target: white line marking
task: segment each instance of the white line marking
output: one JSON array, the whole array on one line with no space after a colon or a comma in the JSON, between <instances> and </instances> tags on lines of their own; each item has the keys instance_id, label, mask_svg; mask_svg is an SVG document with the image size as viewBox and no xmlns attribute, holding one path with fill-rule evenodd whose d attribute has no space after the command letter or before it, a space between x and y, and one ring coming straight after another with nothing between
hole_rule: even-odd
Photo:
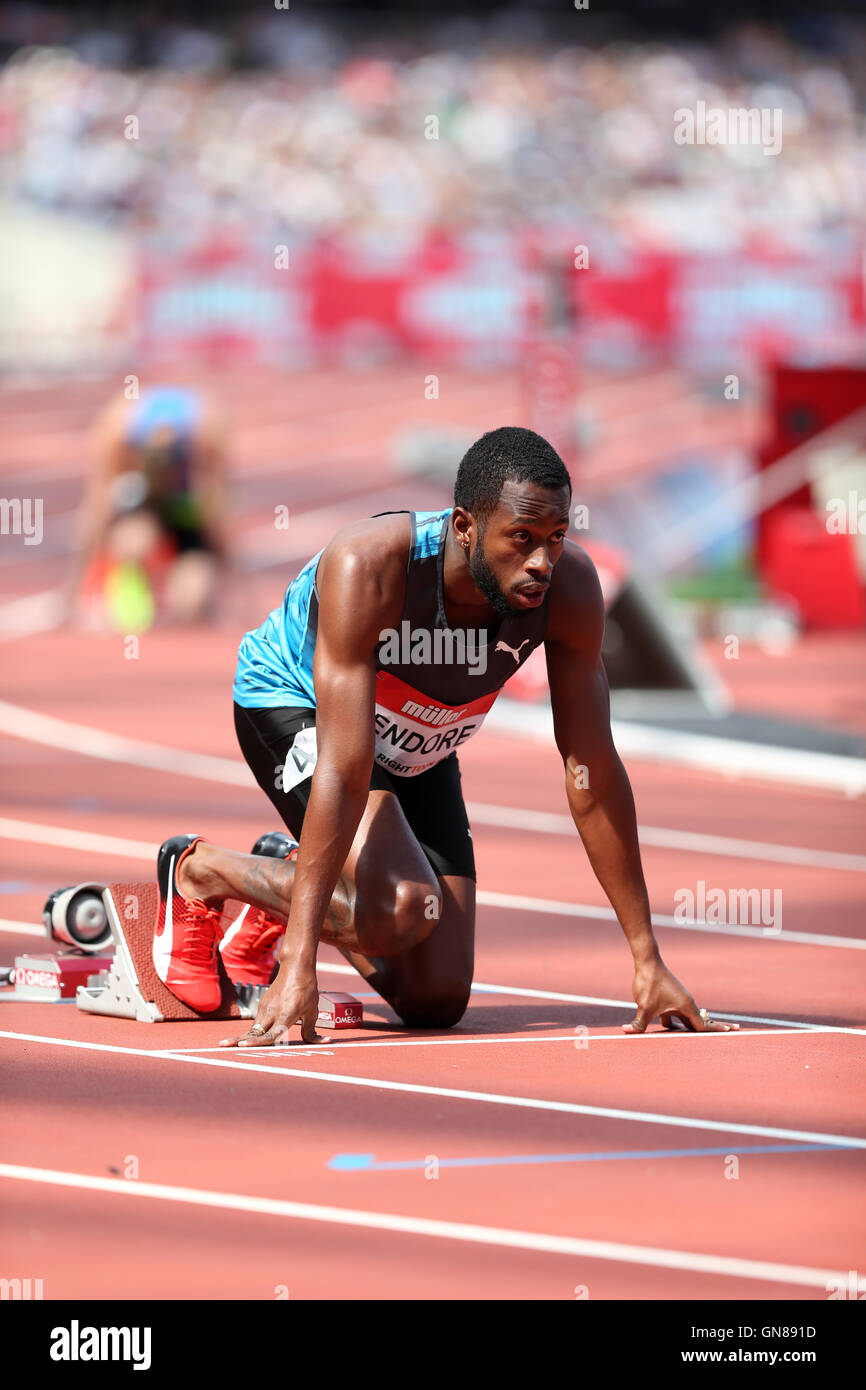
<instances>
[{"instance_id":1,"label":"white line marking","mask_svg":"<svg viewBox=\"0 0 866 1390\"><path fill-rule=\"evenodd\" d=\"M48 942L49 938L44 926L37 926L31 923L3 918L0 922L0 933L4 933L40 937Z\"/></svg>"},{"instance_id":2,"label":"white line marking","mask_svg":"<svg viewBox=\"0 0 866 1390\"><path fill-rule=\"evenodd\" d=\"M171 1201L191 1205L430 1237L576 1257L611 1261L825 1289L847 1279L847 1272L652 1247L407 1216L152 1183L97 1177L86 1174L0 1163L0 1178L155 1200ZM858 1288L866 1288L866 1278L858 1280Z\"/></svg>"},{"instance_id":3,"label":"white line marking","mask_svg":"<svg viewBox=\"0 0 866 1390\"><path fill-rule=\"evenodd\" d=\"M616 746L624 757L658 763L684 766L733 778L755 779L842 792L849 796L858 796L866 790L866 759L814 752L807 750L762 744L686 732L613 719L611 725ZM529 706L501 696L487 716L487 726L553 744L552 714L548 705Z\"/></svg>"},{"instance_id":4,"label":"white line marking","mask_svg":"<svg viewBox=\"0 0 866 1390\"><path fill-rule=\"evenodd\" d=\"M0 701L0 733L110 761L121 761L159 771L241 786L253 786L253 780L244 762L214 755L198 754L99 730ZM643 843L705 854L753 858L824 868L866 870L866 856L757 842L659 827L638 827ZM485 803L469 803L468 809L481 823L537 830L550 833L576 833L570 817L566 815L493 806ZM524 712L527 707L500 699L491 714L504 703ZM709 740L723 745L725 740ZM846 763L854 760L836 759Z\"/></svg>"},{"instance_id":5,"label":"white line marking","mask_svg":"<svg viewBox=\"0 0 866 1390\"><path fill-rule=\"evenodd\" d=\"M715 924L695 920L679 921L673 915L653 912L650 919L654 928L668 928L731 937L738 937L802 945L815 945L846 949L866 950L866 939L783 929L777 932L758 926L735 924ZM617 922L613 908L591 905L585 905L520 895L478 890L476 898L479 905L497 907L562 916Z\"/></svg>"},{"instance_id":6,"label":"white line marking","mask_svg":"<svg viewBox=\"0 0 866 1390\"><path fill-rule=\"evenodd\" d=\"M234 786L255 787L255 782L246 764L234 759L171 749L162 745L131 738L39 713L0 700L0 731L11 736L91 757L177 774L183 774Z\"/></svg>"},{"instance_id":7,"label":"white line marking","mask_svg":"<svg viewBox=\"0 0 866 1390\"><path fill-rule=\"evenodd\" d=\"M585 1105L569 1102L391 1081L361 1076L282 1067L277 1068L256 1063L167 1052L155 1052L116 1045L100 1044L26 1033L0 1031L0 1038L82 1050L149 1058L160 1061L225 1069L253 1071L270 1075L403 1093L478 1102L517 1108L616 1119L632 1122L717 1132L745 1134L807 1142L829 1143L852 1149L866 1149L866 1138L708 1119Z\"/></svg>"},{"instance_id":8,"label":"white line marking","mask_svg":"<svg viewBox=\"0 0 866 1390\"><path fill-rule=\"evenodd\" d=\"M509 995L628 1009L632 1013L635 1009L634 1000L617 1000L609 998L492 984L475 981L472 987L473 992ZM866 1032L863 1028L828 1025L817 1025L810 1022L720 1012L713 1010L713 1017L723 1021L731 1021L766 1024L798 1030L815 1031L819 1028L823 1031L860 1035ZM318 969L328 968L341 973L355 973L352 966L327 965L318 964Z\"/></svg>"},{"instance_id":9,"label":"white line marking","mask_svg":"<svg viewBox=\"0 0 866 1390\"><path fill-rule=\"evenodd\" d=\"M101 854L149 861L154 867L158 846L147 842L64 827L48 826L33 822L0 817L0 838L24 841Z\"/></svg>"},{"instance_id":10,"label":"white line marking","mask_svg":"<svg viewBox=\"0 0 866 1390\"><path fill-rule=\"evenodd\" d=\"M476 982L472 992L515 996L626 1009L631 1011L635 1008L633 1001L611 999L602 997ZM713 1016L719 1020L770 1025L777 1031L785 1029L858 1035L866 1034L866 1028L817 1024L802 1021L713 1011ZM0 933L17 934L39 937L49 941L44 928L12 919L0 919ZM360 979L357 971L350 965L320 961L317 965L317 971L335 973Z\"/></svg>"},{"instance_id":11,"label":"white line marking","mask_svg":"<svg viewBox=\"0 0 866 1390\"><path fill-rule=\"evenodd\" d=\"M451 1046L550 1043L568 1042L580 1050L589 1050L589 1044L601 1041L616 1040L626 1041L638 1037L646 1039L669 1037L667 1029L637 1035L627 1034L621 1031L613 1034L577 1034L521 1037L494 1035L479 1038L455 1036L445 1038L399 1039L339 1040L334 1049L357 1048ZM707 1039L729 1039L756 1036L766 1037L783 1035L804 1036L803 1030L798 1028L782 1029L743 1029L732 1032L713 1032L686 1034L684 1029L682 1035ZM161 1055L208 1054L224 1054L226 1049L218 1047L170 1048L153 1050ZM833 1030L818 1026L808 1031L815 1033ZM303 1053L308 1056L317 1056L318 1046ZM286 1046L273 1053L278 1057L286 1054ZM296 1055L297 1044L291 1044L292 1055ZM324 1055L336 1055L331 1051Z\"/></svg>"},{"instance_id":12,"label":"white line marking","mask_svg":"<svg viewBox=\"0 0 866 1390\"><path fill-rule=\"evenodd\" d=\"M689 852L788 864L797 866L866 872L866 855L829 851L660 827L639 825L640 843L651 847L668 848ZM529 832L573 837L576 828L570 815L467 801L467 812L474 823Z\"/></svg>"},{"instance_id":13,"label":"white line marking","mask_svg":"<svg viewBox=\"0 0 866 1390\"><path fill-rule=\"evenodd\" d=\"M0 642L6 642L56 628L62 620L61 589L53 589L27 595L0 605Z\"/></svg>"},{"instance_id":14,"label":"white line marking","mask_svg":"<svg viewBox=\"0 0 866 1390\"><path fill-rule=\"evenodd\" d=\"M155 859L158 847L141 841L6 818L0 818L0 837L24 841L32 840L43 844L151 861ZM771 932L762 927L736 924L717 925L701 921L678 921L671 914L653 913L651 919L654 928L683 930L728 937L740 937L764 941L847 949L866 950L866 939L790 930ZM528 896L478 890L476 897L478 905L616 923L616 915L610 907L578 904Z\"/></svg>"}]
</instances>

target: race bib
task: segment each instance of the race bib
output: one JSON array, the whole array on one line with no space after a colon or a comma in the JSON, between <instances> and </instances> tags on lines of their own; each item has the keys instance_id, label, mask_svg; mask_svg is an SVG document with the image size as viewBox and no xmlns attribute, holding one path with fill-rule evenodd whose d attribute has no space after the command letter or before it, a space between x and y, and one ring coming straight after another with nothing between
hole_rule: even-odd
<instances>
[{"instance_id":1,"label":"race bib","mask_svg":"<svg viewBox=\"0 0 866 1390\"><path fill-rule=\"evenodd\" d=\"M391 674L379 672L376 683L375 742L374 762L394 775L404 777L417 775L429 769L459 748L480 729L485 716L495 701L498 691L457 706L449 706L433 700Z\"/></svg>"}]
</instances>

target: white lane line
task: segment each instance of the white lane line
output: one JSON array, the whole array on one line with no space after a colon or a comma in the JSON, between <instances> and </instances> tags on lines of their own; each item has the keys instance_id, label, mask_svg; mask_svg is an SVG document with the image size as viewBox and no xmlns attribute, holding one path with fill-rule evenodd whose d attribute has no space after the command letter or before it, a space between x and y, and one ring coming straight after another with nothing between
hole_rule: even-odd
<instances>
[{"instance_id":1,"label":"white lane line","mask_svg":"<svg viewBox=\"0 0 866 1390\"><path fill-rule=\"evenodd\" d=\"M41 937L47 943L49 938L44 927L35 925L31 923L3 918L0 921L0 934L4 933L37 937Z\"/></svg>"},{"instance_id":2,"label":"white lane line","mask_svg":"<svg viewBox=\"0 0 866 1390\"><path fill-rule=\"evenodd\" d=\"M79 1050L148 1058L162 1062L235 1070L243 1070L322 1083L342 1085L490 1104L523 1109L598 1117L679 1128L752 1135L798 1141L835 1144L845 1148L866 1150L866 1138L700 1118L586 1105L577 1103L433 1086L423 1084L285 1067L278 1068L251 1062L166 1052L156 1052L116 1045L101 1044L41 1035L0 1031L0 1038Z\"/></svg>"},{"instance_id":3,"label":"white lane line","mask_svg":"<svg viewBox=\"0 0 866 1390\"><path fill-rule=\"evenodd\" d=\"M0 838L29 842L101 854L149 861L155 867L158 846L147 842L64 827L50 826L29 821L0 817Z\"/></svg>"},{"instance_id":4,"label":"white lane line","mask_svg":"<svg viewBox=\"0 0 866 1390\"><path fill-rule=\"evenodd\" d=\"M614 719L611 723L615 744L623 757L711 772L730 778L767 781L810 788L821 788L856 796L866 791L866 759L749 742ZM529 706L503 696L497 700L487 717L487 724L492 728L551 744L553 740L552 714L548 705Z\"/></svg>"},{"instance_id":5,"label":"white lane line","mask_svg":"<svg viewBox=\"0 0 866 1390\"><path fill-rule=\"evenodd\" d=\"M472 987L472 994L512 996L622 1009L634 1013L634 1001L579 994L535 989L523 987L475 982ZM832 1025L769 1017L720 1012L713 1010L713 1017L722 1021L766 1025L775 1032L835 1033L856 1036L866 1036L866 1027ZM0 933L5 931L41 937L48 942L44 930L26 923L0 918ZM358 984L363 981L352 965L320 961L317 965L317 973L329 973L353 977ZM738 1030L737 1036L749 1035L747 1030ZM699 1036L736 1036L703 1034ZM757 1032L764 1033L768 1030L763 1027ZM640 1036L657 1036L649 1034Z\"/></svg>"},{"instance_id":6,"label":"white lane line","mask_svg":"<svg viewBox=\"0 0 866 1390\"><path fill-rule=\"evenodd\" d=\"M87 1174L0 1163L0 1178L202 1207L430 1237L575 1257L602 1260L823 1289L847 1279L847 1272L606 1241L423 1218L177 1186L100 1177ZM858 1288L866 1288L866 1277L858 1282Z\"/></svg>"},{"instance_id":7,"label":"white lane line","mask_svg":"<svg viewBox=\"0 0 866 1390\"><path fill-rule=\"evenodd\" d=\"M828 869L866 872L866 855L829 851L660 827L639 825L640 843L651 847L668 848L688 852ZM575 827L571 815L467 801L467 811L471 820L480 824L526 832L574 837Z\"/></svg>"},{"instance_id":8,"label":"white lane line","mask_svg":"<svg viewBox=\"0 0 866 1390\"><path fill-rule=\"evenodd\" d=\"M600 1041L662 1038L672 1036L666 1029L637 1035L627 1034L621 1031L613 1034L594 1033L522 1037L491 1035L482 1038L453 1036L448 1038L343 1040L334 1043L334 1051L325 1050L323 1055L335 1055L336 1049L351 1048L377 1048L521 1044L569 1042L577 1050L589 1050L589 1045ZM804 1035L801 1029L743 1029L728 1033L714 1032L687 1034L684 1029L681 1036L700 1037L704 1039L729 1039L754 1036ZM198 1048L170 1048L153 1050L161 1055L209 1054L225 1054L226 1049L219 1047L202 1047ZM284 1056L289 1049L294 1056L301 1046L294 1043L274 1051L273 1056ZM316 1046L305 1051L304 1055L315 1056L318 1050ZM830 1031L819 1026L809 1031L814 1033Z\"/></svg>"},{"instance_id":9,"label":"white lane line","mask_svg":"<svg viewBox=\"0 0 866 1390\"><path fill-rule=\"evenodd\" d=\"M476 981L472 985L473 993L487 993L611 1007L627 1009L632 1012L636 1009L633 1000L619 1000L602 997L485 983ZM866 1033L866 1029L848 1026L822 1025L802 1021L720 1012L713 1010L713 1017L723 1021L767 1024L777 1028L789 1028L794 1030L819 1031L859 1035ZM319 964L318 969L330 969L340 973L355 973L352 966L330 965Z\"/></svg>"},{"instance_id":10,"label":"white lane line","mask_svg":"<svg viewBox=\"0 0 866 1390\"><path fill-rule=\"evenodd\" d=\"M184 774L208 781L237 786L254 787L255 783L247 765L239 760L173 749L166 746L116 734L36 712L0 700L0 732L29 741L104 760L178 774Z\"/></svg>"},{"instance_id":11,"label":"white lane line","mask_svg":"<svg viewBox=\"0 0 866 1390\"><path fill-rule=\"evenodd\" d=\"M634 1001L513 986L474 982L473 993L523 997L634 1010ZM783 1029L862 1035L866 1029L857 1027L818 1024L796 1020L713 1011L713 1016L723 1021L753 1023L770 1025L779 1032ZM10 919L0 919L0 933L17 934L38 937L48 940L44 929L27 922ZM316 965L319 973L329 972L361 979L353 966L321 961ZM147 854L139 857L153 858L151 848L146 846ZM118 851L134 858L134 850ZM57 843L56 839L46 836L46 843ZM121 842L132 846L140 842L125 841ZM0 819L0 837L4 833Z\"/></svg>"},{"instance_id":12,"label":"white lane line","mask_svg":"<svg viewBox=\"0 0 866 1390\"><path fill-rule=\"evenodd\" d=\"M255 785L245 763L235 759L195 753L116 734L32 711L0 700L0 733L109 761L121 761L155 770L238 786ZM644 843L695 853L748 858L832 869L866 871L866 856L754 841L660 827L641 826L638 831ZM479 823L556 834L576 834L571 816L470 802L467 810Z\"/></svg>"},{"instance_id":13,"label":"white lane line","mask_svg":"<svg viewBox=\"0 0 866 1390\"><path fill-rule=\"evenodd\" d=\"M0 817L0 837L123 857L155 861L158 845L141 841ZM672 914L652 913L652 925L659 929L667 928L728 937L740 937L764 941L866 951L866 939L783 929L777 932L763 927L737 924L716 924L693 920L679 921ZM478 905L616 923L616 915L610 907L580 904L549 899L479 890L476 897Z\"/></svg>"},{"instance_id":14,"label":"white lane line","mask_svg":"<svg viewBox=\"0 0 866 1390\"><path fill-rule=\"evenodd\" d=\"M59 588L31 594L0 604L0 642L6 642L56 628L62 620L62 592Z\"/></svg>"},{"instance_id":15,"label":"white lane line","mask_svg":"<svg viewBox=\"0 0 866 1390\"><path fill-rule=\"evenodd\" d=\"M842 949L866 950L866 939L783 929L778 931L760 926L741 924L717 924L695 919L680 920L669 914L652 912L651 921L654 928L667 928L728 937L738 937L770 942L786 942L791 944L832 947ZM616 922L618 918L611 907L578 904L529 896L479 890L475 898L480 905L561 916Z\"/></svg>"}]
</instances>

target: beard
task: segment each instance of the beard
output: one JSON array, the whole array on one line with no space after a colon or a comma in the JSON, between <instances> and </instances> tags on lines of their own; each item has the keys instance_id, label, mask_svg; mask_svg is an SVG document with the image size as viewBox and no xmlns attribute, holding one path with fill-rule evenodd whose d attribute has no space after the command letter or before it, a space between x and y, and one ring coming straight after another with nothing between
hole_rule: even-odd
<instances>
[{"instance_id":1,"label":"beard","mask_svg":"<svg viewBox=\"0 0 866 1390\"><path fill-rule=\"evenodd\" d=\"M479 529L478 539L474 553L469 556L469 568L473 581L496 614L501 618L509 617L522 610L510 604L487 561L483 549L483 535Z\"/></svg>"}]
</instances>

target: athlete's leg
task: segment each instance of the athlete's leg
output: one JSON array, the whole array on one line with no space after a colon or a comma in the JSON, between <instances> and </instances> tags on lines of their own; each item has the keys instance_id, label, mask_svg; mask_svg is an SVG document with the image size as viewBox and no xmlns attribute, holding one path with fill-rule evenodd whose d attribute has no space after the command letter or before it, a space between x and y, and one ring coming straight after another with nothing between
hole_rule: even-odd
<instances>
[{"instance_id":1,"label":"athlete's leg","mask_svg":"<svg viewBox=\"0 0 866 1390\"><path fill-rule=\"evenodd\" d=\"M406 779L392 791L381 785L373 788L328 911L321 939L336 945L361 974L412 1026L448 1027L460 1021L468 1001L474 962L475 872L471 838L460 786L457 758L451 758L417 779ZM314 710L248 711L235 707L236 727L241 748L258 782L294 835L299 837L312 778L293 782L284 769L293 766L292 750L302 746L310 756L310 742L296 743L299 732L314 728ZM243 855L201 843L181 864L180 891L215 902L231 895L282 918L289 914L295 863ZM374 772L374 781L396 784L396 780Z\"/></svg>"},{"instance_id":2,"label":"athlete's leg","mask_svg":"<svg viewBox=\"0 0 866 1390\"><path fill-rule=\"evenodd\" d=\"M160 542L164 534L158 519L152 511L144 508L119 514L110 521L105 540L105 550L113 561L144 565L149 555Z\"/></svg>"},{"instance_id":3,"label":"athlete's leg","mask_svg":"<svg viewBox=\"0 0 866 1390\"><path fill-rule=\"evenodd\" d=\"M407 1025L414 1027L445 1028L454 1026L463 1017L469 999L474 967L475 883L471 878L450 875L439 878L443 902L442 916L431 934L415 946L395 956L372 958L341 946L342 953L372 987L389 1002Z\"/></svg>"},{"instance_id":4,"label":"athlete's leg","mask_svg":"<svg viewBox=\"0 0 866 1390\"><path fill-rule=\"evenodd\" d=\"M333 897L322 931L322 941L370 956L388 956L417 945L441 922L443 889L409 827L395 794L378 788L370 791L367 805ZM206 842L199 842L178 867L178 887L185 896L219 906L227 897L245 901L277 917L288 917L296 863L238 853Z\"/></svg>"},{"instance_id":5,"label":"athlete's leg","mask_svg":"<svg viewBox=\"0 0 866 1390\"><path fill-rule=\"evenodd\" d=\"M417 1027L451 1027L462 1018L468 1002L474 967L475 893L475 866L471 833L462 792L460 768L455 754L416 778L392 778L392 784L409 829L439 879L443 912L433 932L422 941L396 956L374 957L343 949L343 954L390 1004L407 1024Z\"/></svg>"},{"instance_id":6,"label":"athlete's leg","mask_svg":"<svg viewBox=\"0 0 866 1390\"><path fill-rule=\"evenodd\" d=\"M164 589L164 602L168 620L181 624L189 624L207 620L211 617L217 589L218 567L216 557L204 550L190 550L180 554L173 562L166 578Z\"/></svg>"}]
</instances>

